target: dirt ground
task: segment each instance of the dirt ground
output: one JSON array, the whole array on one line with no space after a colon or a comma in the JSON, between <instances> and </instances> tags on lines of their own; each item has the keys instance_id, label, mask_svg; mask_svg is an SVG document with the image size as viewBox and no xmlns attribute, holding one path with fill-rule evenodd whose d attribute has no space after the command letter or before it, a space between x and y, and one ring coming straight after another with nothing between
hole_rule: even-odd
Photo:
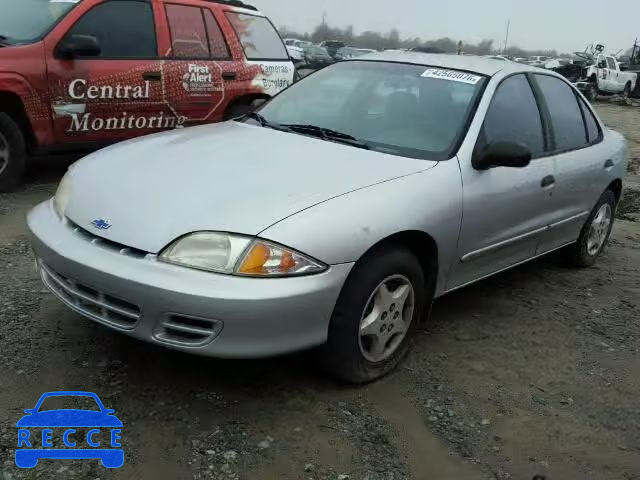
<instances>
[{"instance_id":1,"label":"dirt ground","mask_svg":"<svg viewBox=\"0 0 640 480\"><path fill-rule=\"evenodd\" d=\"M38 168L26 188L0 198L0 480L65 478L74 479L369 480L530 479L537 474L549 480L584 479L640 480L640 222L640 181L633 170L628 182L634 190L627 195L608 250L594 269L576 270L565 267L559 255L543 258L437 300L431 321L417 336L415 348L398 371L377 384L356 388L337 385L314 370L305 353L266 361L222 361L183 355L127 338L69 312L43 288L35 273L23 221L28 209L51 195L64 167ZM15 423L43 392L57 390L93 390L123 421L124 467L107 471L96 461L43 461L33 470L17 470L13 458L17 437ZM599 105L604 121L627 134L635 169L640 163L640 108Z\"/></svg>"}]
</instances>

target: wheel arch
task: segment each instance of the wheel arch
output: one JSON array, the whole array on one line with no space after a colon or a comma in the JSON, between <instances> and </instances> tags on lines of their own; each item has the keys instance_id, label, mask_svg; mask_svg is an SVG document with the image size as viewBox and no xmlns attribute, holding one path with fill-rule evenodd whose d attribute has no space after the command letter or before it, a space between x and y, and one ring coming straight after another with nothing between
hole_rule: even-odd
<instances>
[{"instance_id":1,"label":"wheel arch","mask_svg":"<svg viewBox=\"0 0 640 480\"><path fill-rule=\"evenodd\" d=\"M610 183L606 190L609 190L613 192L616 198L616 202L617 204L620 200L622 195L622 189L623 187L621 179L616 179Z\"/></svg>"},{"instance_id":2,"label":"wheel arch","mask_svg":"<svg viewBox=\"0 0 640 480\"><path fill-rule=\"evenodd\" d=\"M0 90L0 113L4 113L10 116L18 125L22 131L26 142L28 151L32 151L36 144L36 140L31 122L28 116L23 102L20 96L14 92L4 90Z\"/></svg>"}]
</instances>

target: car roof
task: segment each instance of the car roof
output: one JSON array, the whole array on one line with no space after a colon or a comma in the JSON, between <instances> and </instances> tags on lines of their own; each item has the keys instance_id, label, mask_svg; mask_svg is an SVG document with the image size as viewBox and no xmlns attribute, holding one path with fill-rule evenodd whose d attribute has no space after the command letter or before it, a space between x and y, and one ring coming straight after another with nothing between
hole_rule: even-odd
<instances>
[{"instance_id":1,"label":"car roof","mask_svg":"<svg viewBox=\"0 0 640 480\"><path fill-rule=\"evenodd\" d=\"M485 75L492 76L500 72L511 73L533 71L549 71L526 65L485 57L470 55L436 54L432 54L417 52L388 52L373 53L361 57L357 60L369 60L373 61L407 63L468 71Z\"/></svg>"}]
</instances>

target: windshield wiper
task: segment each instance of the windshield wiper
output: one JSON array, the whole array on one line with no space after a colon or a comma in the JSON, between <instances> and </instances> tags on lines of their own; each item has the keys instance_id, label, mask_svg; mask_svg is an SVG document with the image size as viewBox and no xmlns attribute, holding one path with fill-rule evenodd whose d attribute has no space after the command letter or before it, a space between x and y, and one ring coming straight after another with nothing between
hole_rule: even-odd
<instances>
[{"instance_id":1,"label":"windshield wiper","mask_svg":"<svg viewBox=\"0 0 640 480\"><path fill-rule=\"evenodd\" d=\"M256 112L249 112L243 117L250 118L255 120L259 123L261 127L269 128L281 131L291 132L291 129L286 126L277 123L269 122L265 117L260 114Z\"/></svg>"},{"instance_id":2,"label":"windshield wiper","mask_svg":"<svg viewBox=\"0 0 640 480\"><path fill-rule=\"evenodd\" d=\"M359 148L370 150L370 146L365 142L356 138L351 135L330 129L308 124L283 124L282 126L297 132L310 134L329 141L333 141L350 145Z\"/></svg>"}]
</instances>

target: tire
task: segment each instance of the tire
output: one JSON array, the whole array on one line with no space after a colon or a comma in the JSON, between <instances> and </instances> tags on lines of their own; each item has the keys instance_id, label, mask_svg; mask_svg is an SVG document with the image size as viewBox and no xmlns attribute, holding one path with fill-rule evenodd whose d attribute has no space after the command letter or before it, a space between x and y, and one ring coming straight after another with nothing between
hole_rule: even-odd
<instances>
[{"instance_id":1,"label":"tire","mask_svg":"<svg viewBox=\"0 0 640 480\"><path fill-rule=\"evenodd\" d=\"M27 157L25 140L20 128L14 120L7 114L0 112L0 192L5 192L10 190L18 184L25 170Z\"/></svg>"},{"instance_id":2,"label":"tire","mask_svg":"<svg viewBox=\"0 0 640 480\"><path fill-rule=\"evenodd\" d=\"M595 264L598 257L605 249L615 220L616 204L616 199L614 194L611 190L607 190L600 198L584 225L576 243L567 248L568 260L575 266L581 268L591 267ZM601 240L597 242L597 249L590 241L590 236L593 234L592 227L596 229L600 226L601 232ZM609 221L607 225L598 224L598 219L604 209L609 211Z\"/></svg>"},{"instance_id":3,"label":"tire","mask_svg":"<svg viewBox=\"0 0 640 480\"><path fill-rule=\"evenodd\" d=\"M597 84L593 83L590 83L588 88L585 92L585 97L591 102L595 101L596 100L598 95L598 91Z\"/></svg>"},{"instance_id":4,"label":"tire","mask_svg":"<svg viewBox=\"0 0 640 480\"><path fill-rule=\"evenodd\" d=\"M623 93L623 97L626 99L630 98L632 89L631 83L627 83L625 86Z\"/></svg>"},{"instance_id":5,"label":"tire","mask_svg":"<svg viewBox=\"0 0 640 480\"><path fill-rule=\"evenodd\" d=\"M404 247L387 246L369 254L355 266L341 292L331 319L327 343L318 350L318 359L322 368L336 379L353 384L363 384L382 378L396 367L409 351L415 331L422 317L425 307L432 299L428 297L424 272L416 256ZM406 301L396 300L404 308L388 302L388 307L377 309L379 321L368 326L379 333L361 336L361 326L379 305L377 292L381 292L381 285L385 285L392 297L383 297L393 302L393 295L400 296L404 286L411 286ZM372 357L373 345L383 338L382 345L388 346L378 359ZM388 330L383 334L383 326Z\"/></svg>"},{"instance_id":6,"label":"tire","mask_svg":"<svg viewBox=\"0 0 640 480\"><path fill-rule=\"evenodd\" d=\"M252 107L248 102L244 101L240 101L233 104L225 111L224 118L225 121L237 118L242 116L252 111Z\"/></svg>"}]
</instances>

